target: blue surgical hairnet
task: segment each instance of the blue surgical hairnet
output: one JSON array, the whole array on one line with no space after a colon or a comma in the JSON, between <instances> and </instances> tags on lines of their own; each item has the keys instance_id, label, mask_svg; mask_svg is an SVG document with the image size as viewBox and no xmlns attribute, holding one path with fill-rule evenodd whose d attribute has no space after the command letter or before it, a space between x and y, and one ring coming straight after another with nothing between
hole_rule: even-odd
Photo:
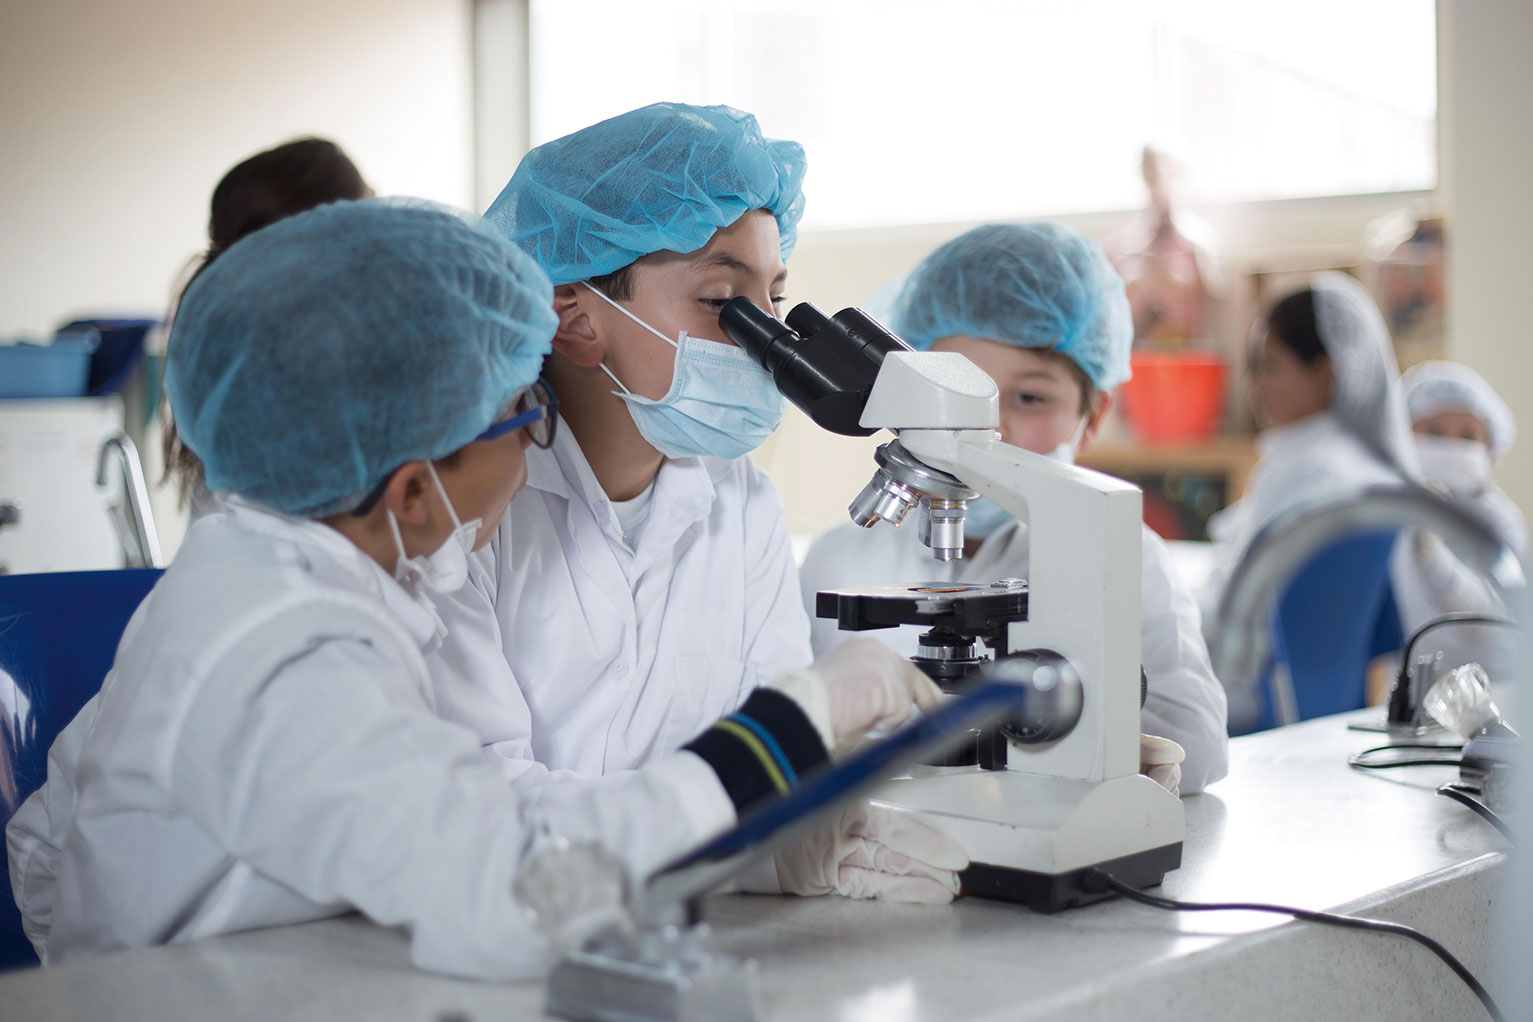
<instances>
[{"instance_id":1,"label":"blue surgical hairnet","mask_svg":"<svg viewBox=\"0 0 1533 1022\"><path fill-rule=\"evenodd\" d=\"M890 312L890 328L919 350L955 334L1023 347L1052 349L1072 359L1099 390L1108 390L1129 379L1133 326L1124 285L1095 241L1055 223L992 224L974 228L934 250L909 274Z\"/></svg>"},{"instance_id":2,"label":"blue surgical hairnet","mask_svg":"<svg viewBox=\"0 0 1533 1022\"><path fill-rule=\"evenodd\" d=\"M715 233L756 208L770 211L778 222L782 258L791 255L804 206L802 186L807 164L800 144L763 137L754 116L729 107L658 103L611 118L533 149L524 157L506 187L486 211L486 220L532 256L556 284L572 283L611 273L658 251L693 252L706 245Z\"/></svg>"},{"instance_id":3,"label":"blue surgical hairnet","mask_svg":"<svg viewBox=\"0 0 1533 1022\"><path fill-rule=\"evenodd\" d=\"M441 458L472 442L537 376L557 325L548 280L527 256L483 226L441 207L394 200L366 200L321 206L250 234L208 265L188 289L174 322L164 383L183 442L202 460L209 490L232 492L285 513L316 518L347 510L391 471L406 461Z\"/></svg>"}]
</instances>

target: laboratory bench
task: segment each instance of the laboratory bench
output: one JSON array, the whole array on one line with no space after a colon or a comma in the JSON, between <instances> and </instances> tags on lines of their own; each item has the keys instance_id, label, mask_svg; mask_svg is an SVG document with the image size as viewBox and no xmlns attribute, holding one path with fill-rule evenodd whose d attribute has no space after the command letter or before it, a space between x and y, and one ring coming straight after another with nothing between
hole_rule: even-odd
<instances>
[{"instance_id":1,"label":"laboratory bench","mask_svg":"<svg viewBox=\"0 0 1533 1022\"><path fill-rule=\"evenodd\" d=\"M1037 915L1019 906L967 899L940 908L820 898L718 895L707 902L715 949L758 961L766 1017L775 1020L1099 1020L1306 1019L1473 1020L1487 1017L1470 991L1428 950L1402 938L1243 912L1174 913L1117 899L1053 915ZM1346 756L1382 741L1378 735L1347 730L1347 721L1378 715L1373 709L1232 740L1230 776L1185 802L1187 829L1182 868L1168 875L1157 893L1186 900L1271 902L1352 913L1409 924L1436 938L1497 993L1495 903L1510 844L1472 811L1433 792L1457 772L1437 765L1368 773L1348 769ZM252 932L0 976L0 1018L33 1021L110 1019L114 1022L283 1019L460 1022L541 1018L542 984L480 984L411 970L404 934L351 916L287 928Z\"/></svg>"}]
</instances>

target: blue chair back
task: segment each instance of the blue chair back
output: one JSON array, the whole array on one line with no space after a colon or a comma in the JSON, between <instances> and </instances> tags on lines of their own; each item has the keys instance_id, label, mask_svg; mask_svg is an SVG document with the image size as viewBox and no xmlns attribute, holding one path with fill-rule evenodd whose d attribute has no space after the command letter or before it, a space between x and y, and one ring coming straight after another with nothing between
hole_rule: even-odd
<instances>
[{"instance_id":1,"label":"blue chair back","mask_svg":"<svg viewBox=\"0 0 1533 1022\"><path fill-rule=\"evenodd\" d=\"M16 807L41 785L46 776L46 757L55 738L99 689L112 664L121 634L136 609L163 572L158 568L0 576L0 823L8 822ZM19 915L12 898L7 854L0 908L0 969L37 964L37 957L22 932Z\"/></svg>"},{"instance_id":2,"label":"blue chair back","mask_svg":"<svg viewBox=\"0 0 1533 1022\"><path fill-rule=\"evenodd\" d=\"M1316 553L1291 580L1272 618L1273 664L1258 691L1259 713L1253 731L1288 723L1285 703L1297 721L1358 709L1365 705L1366 670L1374 657L1401 649L1403 635L1390 584L1389 563L1397 533L1393 530L1377 530L1344 536Z\"/></svg>"}]
</instances>

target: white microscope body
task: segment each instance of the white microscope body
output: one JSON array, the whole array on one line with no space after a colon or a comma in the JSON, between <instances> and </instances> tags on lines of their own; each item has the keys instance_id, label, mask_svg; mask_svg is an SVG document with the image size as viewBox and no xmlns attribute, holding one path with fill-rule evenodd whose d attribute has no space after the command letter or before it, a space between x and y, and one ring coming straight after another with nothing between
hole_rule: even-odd
<instances>
[{"instance_id":1,"label":"white microscope body","mask_svg":"<svg viewBox=\"0 0 1533 1022\"><path fill-rule=\"evenodd\" d=\"M959 840L975 865L964 878L966 892L1019 901L1046 912L1094 899L1098 892L1082 890L1082 873L1102 866L1129 884L1152 884L1179 865L1185 818L1180 799L1139 773L1141 496L1138 489L1122 481L1004 444L997 438L998 392L989 376L958 354L898 351L885 356L861 418L861 426L890 429L908 453L925 465L949 474L1028 524L1030 553L1027 619L1010 623L1004 653L1039 648L1058 652L1076 668L1084 686L1084 713L1071 733L1045 746L1009 743L1007 769L945 768L889 782L875 796L879 802L911 811Z\"/></svg>"}]
</instances>

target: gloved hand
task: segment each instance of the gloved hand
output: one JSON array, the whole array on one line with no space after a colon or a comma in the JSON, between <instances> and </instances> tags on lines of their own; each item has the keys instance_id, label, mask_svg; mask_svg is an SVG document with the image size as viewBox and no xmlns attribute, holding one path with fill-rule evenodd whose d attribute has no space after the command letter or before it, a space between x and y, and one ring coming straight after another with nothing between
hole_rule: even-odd
<instances>
[{"instance_id":1,"label":"gloved hand","mask_svg":"<svg viewBox=\"0 0 1533 1022\"><path fill-rule=\"evenodd\" d=\"M958 871L968 866L969 858L955 840L908 815L860 801L848 806L833 823L775 856L779 886L784 893L813 896L834 893L852 898L935 904L948 903L959 891Z\"/></svg>"},{"instance_id":2,"label":"gloved hand","mask_svg":"<svg viewBox=\"0 0 1533 1022\"><path fill-rule=\"evenodd\" d=\"M1179 796L1179 785L1182 773L1181 764L1185 758L1185 750L1176 741L1152 735L1140 734L1140 772L1160 784L1173 794Z\"/></svg>"},{"instance_id":3,"label":"gloved hand","mask_svg":"<svg viewBox=\"0 0 1533 1022\"><path fill-rule=\"evenodd\" d=\"M828 751L851 744L871 730L888 730L904 722L913 705L927 710L936 704L941 694L936 684L909 661L874 639L859 638L844 641L818 658L808 668L784 673L768 685L795 700L818 730Z\"/></svg>"}]
</instances>

